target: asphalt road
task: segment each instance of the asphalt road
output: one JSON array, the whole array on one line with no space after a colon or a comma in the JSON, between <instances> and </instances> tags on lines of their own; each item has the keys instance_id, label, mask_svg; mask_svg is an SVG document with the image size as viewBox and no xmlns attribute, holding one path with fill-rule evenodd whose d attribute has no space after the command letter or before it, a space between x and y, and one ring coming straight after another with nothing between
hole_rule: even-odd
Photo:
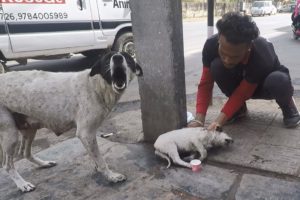
<instances>
[{"instance_id":1,"label":"asphalt road","mask_svg":"<svg viewBox=\"0 0 300 200\"><path fill-rule=\"evenodd\" d=\"M291 31L290 27L291 21L290 16L292 15L289 13L285 13L283 14L279 14L270 16L258 17L253 17L253 19L256 23L260 30L261 35L270 39L283 34L282 32ZM206 19L199 21L187 22L183 23L184 39L185 47L184 45L186 55L196 52L201 51L206 38L207 38L207 27L206 29L207 24ZM216 29L214 26L214 31L216 34ZM215 18L215 22L219 19Z\"/></svg>"}]
</instances>

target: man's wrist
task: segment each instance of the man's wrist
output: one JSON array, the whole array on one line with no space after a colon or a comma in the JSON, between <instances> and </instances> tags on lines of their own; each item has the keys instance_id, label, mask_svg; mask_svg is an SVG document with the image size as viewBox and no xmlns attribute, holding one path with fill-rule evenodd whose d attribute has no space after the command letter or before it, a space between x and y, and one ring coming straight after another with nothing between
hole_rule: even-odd
<instances>
[{"instance_id":1,"label":"man's wrist","mask_svg":"<svg viewBox=\"0 0 300 200\"><path fill-rule=\"evenodd\" d=\"M196 119L194 119L190 122L193 122L199 124L200 126L204 126L204 122L201 121Z\"/></svg>"},{"instance_id":2,"label":"man's wrist","mask_svg":"<svg viewBox=\"0 0 300 200\"><path fill-rule=\"evenodd\" d=\"M204 124L205 120L205 115L201 113L196 113L196 115L195 120L199 121Z\"/></svg>"},{"instance_id":3,"label":"man's wrist","mask_svg":"<svg viewBox=\"0 0 300 200\"><path fill-rule=\"evenodd\" d=\"M222 126L221 127L225 124L227 120L227 115L226 117L225 113L221 112L215 121L216 124L217 122L218 126Z\"/></svg>"}]
</instances>

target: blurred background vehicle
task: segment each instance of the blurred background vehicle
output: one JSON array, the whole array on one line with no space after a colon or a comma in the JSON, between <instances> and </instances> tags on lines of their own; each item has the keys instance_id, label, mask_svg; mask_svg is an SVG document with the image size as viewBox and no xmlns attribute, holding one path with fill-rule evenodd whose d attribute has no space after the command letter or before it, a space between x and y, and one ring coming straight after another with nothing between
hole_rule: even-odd
<instances>
[{"instance_id":1,"label":"blurred background vehicle","mask_svg":"<svg viewBox=\"0 0 300 200\"><path fill-rule=\"evenodd\" d=\"M295 4L285 4L287 5L283 5L277 8L277 10L279 13L288 12L293 12L294 8L295 8Z\"/></svg>"},{"instance_id":2,"label":"blurred background vehicle","mask_svg":"<svg viewBox=\"0 0 300 200\"><path fill-rule=\"evenodd\" d=\"M271 14L275 15L276 13L277 15L277 11L278 12L276 7L274 5L270 6L272 7Z\"/></svg>"},{"instance_id":3,"label":"blurred background vehicle","mask_svg":"<svg viewBox=\"0 0 300 200\"><path fill-rule=\"evenodd\" d=\"M271 15L272 13L273 8L272 1L254 1L251 8L251 15L254 16L258 16Z\"/></svg>"}]
</instances>

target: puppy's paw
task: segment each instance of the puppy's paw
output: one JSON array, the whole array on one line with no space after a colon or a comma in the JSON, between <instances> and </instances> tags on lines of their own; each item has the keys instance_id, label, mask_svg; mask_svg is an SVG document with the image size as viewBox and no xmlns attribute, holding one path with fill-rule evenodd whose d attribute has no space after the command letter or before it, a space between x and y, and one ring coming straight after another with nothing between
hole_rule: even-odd
<instances>
[{"instance_id":1,"label":"puppy's paw","mask_svg":"<svg viewBox=\"0 0 300 200\"><path fill-rule=\"evenodd\" d=\"M205 151L206 152L202 152L200 158L199 158L202 162L207 156L207 152Z\"/></svg>"},{"instance_id":2,"label":"puppy's paw","mask_svg":"<svg viewBox=\"0 0 300 200\"><path fill-rule=\"evenodd\" d=\"M29 182L23 182L22 184L18 185L18 187L21 191L25 193L26 192L30 192L34 190L35 190L35 186Z\"/></svg>"},{"instance_id":3,"label":"puppy's paw","mask_svg":"<svg viewBox=\"0 0 300 200\"><path fill-rule=\"evenodd\" d=\"M107 179L111 182L115 183L119 182L124 181L126 180L126 176L122 174L118 173L117 173L110 171L108 175L107 174Z\"/></svg>"},{"instance_id":4,"label":"puppy's paw","mask_svg":"<svg viewBox=\"0 0 300 200\"><path fill-rule=\"evenodd\" d=\"M206 157L207 156L203 157L205 156L202 156L198 159L202 162Z\"/></svg>"}]
</instances>

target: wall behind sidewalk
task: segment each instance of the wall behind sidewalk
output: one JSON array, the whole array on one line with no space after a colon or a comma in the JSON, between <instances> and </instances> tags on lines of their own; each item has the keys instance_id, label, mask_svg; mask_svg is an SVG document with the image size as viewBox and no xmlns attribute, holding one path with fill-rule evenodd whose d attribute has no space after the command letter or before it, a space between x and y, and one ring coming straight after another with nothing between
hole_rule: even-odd
<instances>
[{"instance_id":1,"label":"wall behind sidewalk","mask_svg":"<svg viewBox=\"0 0 300 200\"><path fill-rule=\"evenodd\" d=\"M182 2L182 12L183 18L195 18L206 17L207 15L207 0L197 0L199 1L189 2ZM214 12L215 16L220 16L227 12L232 11L239 11L239 4L236 2L225 2L220 0L216 0L215 3Z\"/></svg>"}]
</instances>

